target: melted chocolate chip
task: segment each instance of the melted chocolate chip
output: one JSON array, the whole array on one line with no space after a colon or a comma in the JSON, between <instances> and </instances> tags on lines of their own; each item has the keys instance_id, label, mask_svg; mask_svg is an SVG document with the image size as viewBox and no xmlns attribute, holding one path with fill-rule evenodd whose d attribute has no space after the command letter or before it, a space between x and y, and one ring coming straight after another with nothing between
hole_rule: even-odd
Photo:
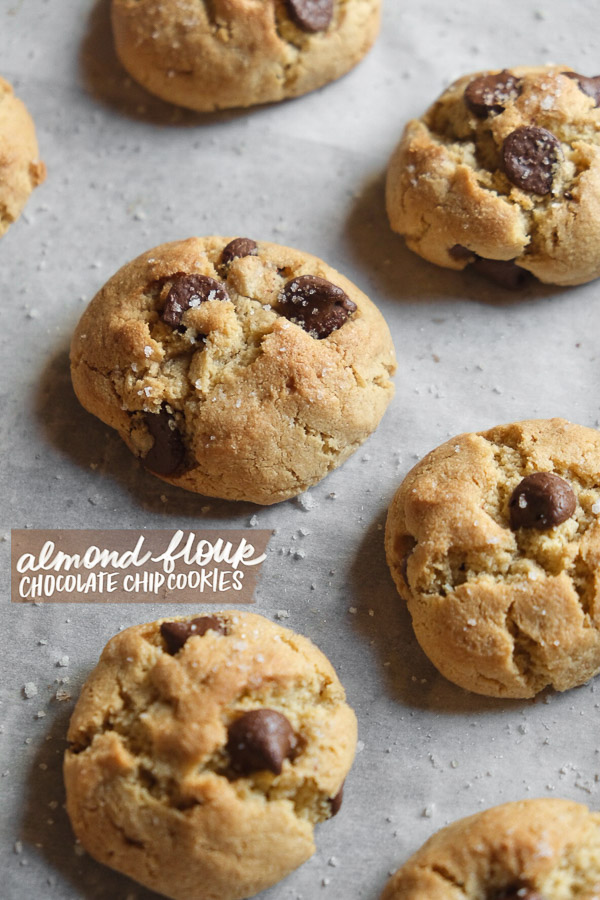
<instances>
[{"instance_id":1,"label":"melted chocolate chip","mask_svg":"<svg viewBox=\"0 0 600 900\"><path fill-rule=\"evenodd\" d=\"M544 896L535 890L522 886L523 887L516 886L507 889L500 893L493 896L493 900L545 900Z\"/></svg>"},{"instance_id":2,"label":"melted chocolate chip","mask_svg":"<svg viewBox=\"0 0 600 900\"><path fill-rule=\"evenodd\" d=\"M226 266L230 264L234 258L240 258L248 256L256 256L258 252L258 248L256 242L247 238L236 238L227 244L223 250L221 256L221 264Z\"/></svg>"},{"instance_id":3,"label":"melted chocolate chip","mask_svg":"<svg viewBox=\"0 0 600 900\"><path fill-rule=\"evenodd\" d=\"M350 315L357 310L356 304L347 297L343 290L320 276L304 275L288 281L278 298L278 310L287 318L299 325L306 331L318 339L323 339L342 326Z\"/></svg>"},{"instance_id":4,"label":"melted chocolate chip","mask_svg":"<svg viewBox=\"0 0 600 900\"><path fill-rule=\"evenodd\" d=\"M509 501L510 526L514 531L521 527L547 530L565 521L572 516L576 507L576 500L573 490L565 480L550 472L537 472L525 477L514 490Z\"/></svg>"},{"instance_id":5,"label":"melted chocolate chip","mask_svg":"<svg viewBox=\"0 0 600 900\"><path fill-rule=\"evenodd\" d=\"M343 800L344 785L343 783L338 793L334 797L330 799L331 813L332 818L337 815L341 808Z\"/></svg>"},{"instance_id":6,"label":"melted chocolate chip","mask_svg":"<svg viewBox=\"0 0 600 900\"><path fill-rule=\"evenodd\" d=\"M287 5L290 16L295 23L305 31L313 33L326 30L331 22L333 15L334 0L286 0Z\"/></svg>"},{"instance_id":7,"label":"melted chocolate chip","mask_svg":"<svg viewBox=\"0 0 600 900\"><path fill-rule=\"evenodd\" d=\"M596 107L600 106L600 76L588 77L580 75L574 72L563 72L565 76L577 81L581 91L593 99Z\"/></svg>"},{"instance_id":8,"label":"melted chocolate chip","mask_svg":"<svg viewBox=\"0 0 600 900\"><path fill-rule=\"evenodd\" d=\"M226 750L230 757L232 769L244 775L267 769L277 775L281 773L284 760L290 759L297 744L297 738L288 719L279 712L269 709L258 709L245 713L229 726Z\"/></svg>"},{"instance_id":9,"label":"melted chocolate chip","mask_svg":"<svg viewBox=\"0 0 600 900\"><path fill-rule=\"evenodd\" d=\"M541 195L551 193L555 168L562 154L559 140L548 130L535 126L521 126L507 136L503 143L502 152L504 170L509 180L516 186L524 190Z\"/></svg>"},{"instance_id":10,"label":"melted chocolate chip","mask_svg":"<svg viewBox=\"0 0 600 900\"><path fill-rule=\"evenodd\" d=\"M230 299L224 284L214 279L203 275L191 274L174 276L170 290L161 316L164 322L174 328L180 325L183 314L187 309L200 306L202 302L215 299L220 300Z\"/></svg>"},{"instance_id":11,"label":"melted chocolate chip","mask_svg":"<svg viewBox=\"0 0 600 900\"><path fill-rule=\"evenodd\" d=\"M185 458L185 449L181 435L175 423L174 417L163 407L158 414L145 413L144 420L149 432L154 439L154 443L142 461L145 468L159 475L172 475L179 467Z\"/></svg>"},{"instance_id":12,"label":"melted chocolate chip","mask_svg":"<svg viewBox=\"0 0 600 900\"><path fill-rule=\"evenodd\" d=\"M505 69L500 73L481 76L471 81L467 86L464 93L464 99L467 106L478 118L484 118L491 112L501 113L506 105L517 98L521 91L521 81Z\"/></svg>"},{"instance_id":13,"label":"melted chocolate chip","mask_svg":"<svg viewBox=\"0 0 600 900\"><path fill-rule=\"evenodd\" d=\"M483 276L503 287L510 290L517 290L523 288L533 277L528 271L520 267L512 260L507 261L486 259L479 256L458 243L448 250L450 257L458 261L468 260L474 270Z\"/></svg>"},{"instance_id":14,"label":"melted chocolate chip","mask_svg":"<svg viewBox=\"0 0 600 900\"><path fill-rule=\"evenodd\" d=\"M203 636L208 630L212 630L222 634L226 634L226 630L224 624L214 616L197 617L190 621L182 622L163 622L160 627L160 632L167 645L167 652L174 656L184 645L189 638L194 635Z\"/></svg>"}]
</instances>

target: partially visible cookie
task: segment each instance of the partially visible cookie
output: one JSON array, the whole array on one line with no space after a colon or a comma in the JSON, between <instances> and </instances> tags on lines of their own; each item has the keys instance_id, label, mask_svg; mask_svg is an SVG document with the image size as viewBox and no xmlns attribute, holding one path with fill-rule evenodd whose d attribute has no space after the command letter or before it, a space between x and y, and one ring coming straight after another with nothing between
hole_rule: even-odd
<instances>
[{"instance_id":1,"label":"partially visible cookie","mask_svg":"<svg viewBox=\"0 0 600 900\"><path fill-rule=\"evenodd\" d=\"M600 432L559 419L526 421L496 427L484 432L459 435L432 451L408 473L390 505L386 530L386 553L394 581L411 614L415 633L425 653L444 676L464 688L489 696L529 698L548 685L562 691L583 683L600 671Z\"/></svg>"},{"instance_id":2,"label":"partially visible cookie","mask_svg":"<svg viewBox=\"0 0 600 900\"><path fill-rule=\"evenodd\" d=\"M358 63L370 48L378 32L381 0L209 0L112 0L112 22L117 53L128 72L149 91L167 101L198 111L208 111L277 101L309 92L341 76Z\"/></svg>"},{"instance_id":3,"label":"partially visible cookie","mask_svg":"<svg viewBox=\"0 0 600 900\"><path fill-rule=\"evenodd\" d=\"M393 394L394 351L389 331L379 311L355 285L317 258L283 246L245 239L210 238L191 238L155 248L123 267L93 299L75 331L71 353L73 387L84 406L116 430L148 469L173 484L211 496L270 504L303 492L350 456L377 426Z\"/></svg>"},{"instance_id":4,"label":"partially visible cookie","mask_svg":"<svg viewBox=\"0 0 600 900\"><path fill-rule=\"evenodd\" d=\"M507 803L455 822L435 834L391 877L380 900L571 900L595 900L600 894L600 814L591 812L582 804L561 799L543 798Z\"/></svg>"},{"instance_id":5,"label":"partially visible cookie","mask_svg":"<svg viewBox=\"0 0 600 900\"><path fill-rule=\"evenodd\" d=\"M110 641L84 687L71 719L64 765L68 812L77 838L93 857L174 900L237 900L251 896L283 878L314 853L313 826L335 815L340 808L342 787L353 760L356 742L356 720L330 662L309 640L254 614L228 610L183 618L167 619L126 629Z\"/></svg>"},{"instance_id":6,"label":"partially visible cookie","mask_svg":"<svg viewBox=\"0 0 600 900\"><path fill-rule=\"evenodd\" d=\"M11 85L0 77L0 237L4 234L8 228L19 216L33 189L45 180L46 172L44 163L40 161L34 125L25 105L14 94Z\"/></svg>"},{"instance_id":7,"label":"partially visible cookie","mask_svg":"<svg viewBox=\"0 0 600 900\"><path fill-rule=\"evenodd\" d=\"M387 209L392 229L405 236L408 246L429 261L448 268L462 269L469 265L507 287L520 287L530 272L542 281L566 286L590 281L600 275L600 78L587 78L564 66L543 66L477 73L463 77L450 86L421 119L410 121L389 165L387 181Z\"/></svg>"}]
</instances>

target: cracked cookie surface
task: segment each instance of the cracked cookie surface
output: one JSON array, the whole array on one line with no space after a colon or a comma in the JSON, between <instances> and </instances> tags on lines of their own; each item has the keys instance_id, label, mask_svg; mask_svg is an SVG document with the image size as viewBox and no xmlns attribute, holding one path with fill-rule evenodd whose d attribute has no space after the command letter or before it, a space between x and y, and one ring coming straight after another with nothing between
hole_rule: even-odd
<instances>
[{"instance_id":1,"label":"cracked cookie surface","mask_svg":"<svg viewBox=\"0 0 600 900\"><path fill-rule=\"evenodd\" d=\"M23 103L15 97L11 85L0 77L0 236L4 235L8 228L19 216L33 189L45 180L46 174L45 164L40 161L34 125L30 115Z\"/></svg>"},{"instance_id":2,"label":"cracked cookie surface","mask_svg":"<svg viewBox=\"0 0 600 900\"><path fill-rule=\"evenodd\" d=\"M542 798L506 803L455 822L436 833L391 877L380 900L576 900L595 900L600 894L600 814L591 812L582 804L560 799Z\"/></svg>"},{"instance_id":3,"label":"cracked cookie surface","mask_svg":"<svg viewBox=\"0 0 600 900\"><path fill-rule=\"evenodd\" d=\"M600 117L598 79L582 77L565 66L546 66L477 73L463 77L450 86L421 119L409 122L389 165L386 190L388 214L392 228L404 236L409 248L435 264L459 270L471 265L509 287L518 287L528 271L544 282L566 285L584 283L600 276ZM505 265L495 271L489 261L499 261Z\"/></svg>"},{"instance_id":4,"label":"cracked cookie surface","mask_svg":"<svg viewBox=\"0 0 600 900\"><path fill-rule=\"evenodd\" d=\"M248 240L210 237L163 244L123 267L92 300L73 336L70 367L75 390L83 406L115 429L149 470L173 484L211 496L270 504L301 493L349 457L377 426L393 394L394 351L387 325L375 305L350 282L317 258L282 246Z\"/></svg>"},{"instance_id":5,"label":"cracked cookie surface","mask_svg":"<svg viewBox=\"0 0 600 900\"><path fill-rule=\"evenodd\" d=\"M112 21L117 53L128 72L149 91L170 102L199 111L208 111L277 101L309 92L343 75L361 60L374 42L379 26L381 0L112 0Z\"/></svg>"},{"instance_id":6,"label":"cracked cookie surface","mask_svg":"<svg viewBox=\"0 0 600 900\"><path fill-rule=\"evenodd\" d=\"M282 879L314 853L314 825L333 816L339 808L343 783L352 763L356 742L356 717L345 701L344 691L329 661L310 641L255 614L227 610L201 616L161 620L127 629L111 639L84 687L71 720L64 766L68 811L76 836L93 857L175 900L236 900L247 897Z\"/></svg>"},{"instance_id":7,"label":"cracked cookie surface","mask_svg":"<svg viewBox=\"0 0 600 900\"><path fill-rule=\"evenodd\" d=\"M595 430L556 419L527 421L495 427L485 432L459 435L431 452L408 473L390 505L386 529L386 555L395 583L411 614L416 637L427 656L446 678L465 688L488 696L523 698L531 697L548 685L562 691L583 683L600 671L600 434Z\"/></svg>"}]
</instances>

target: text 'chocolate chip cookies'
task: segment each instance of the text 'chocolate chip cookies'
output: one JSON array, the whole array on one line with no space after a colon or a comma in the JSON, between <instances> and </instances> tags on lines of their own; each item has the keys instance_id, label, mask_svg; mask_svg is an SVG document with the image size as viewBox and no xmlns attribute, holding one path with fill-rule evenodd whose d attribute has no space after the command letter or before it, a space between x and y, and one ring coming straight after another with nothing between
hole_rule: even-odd
<instances>
[{"instance_id":1,"label":"text 'chocolate chip cookies'","mask_svg":"<svg viewBox=\"0 0 600 900\"><path fill-rule=\"evenodd\" d=\"M600 276L600 77L588 78L564 66L528 67L464 76L448 88L421 119L409 122L389 165L387 184L387 209L392 228L405 236L408 246L427 260L448 268L461 269L470 266L506 287L519 288L531 273L544 282L566 285L582 284Z\"/></svg>"},{"instance_id":2,"label":"text 'chocolate chip cookies'","mask_svg":"<svg viewBox=\"0 0 600 900\"><path fill-rule=\"evenodd\" d=\"M440 672L461 687L490 696L527 698L549 685L562 691L583 683L600 671L600 432L558 419L526 421L497 427L485 432L460 435L431 452L406 475L390 506L386 531L386 555L398 590L408 605L418 642Z\"/></svg>"},{"instance_id":3,"label":"text 'chocolate chip cookies'","mask_svg":"<svg viewBox=\"0 0 600 900\"><path fill-rule=\"evenodd\" d=\"M356 743L356 718L346 703L343 689L327 658L307 639L254 614L227 611L193 618L166 620L130 628L111 639L84 688L72 717L64 766L68 811L76 836L93 857L175 900L239 900L255 894L285 877L314 853L313 826L333 816L340 808L342 787L353 760Z\"/></svg>"},{"instance_id":4,"label":"text 'chocolate chip cookies'","mask_svg":"<svg viewBox=\"0 0 600 900\"><path fill-rule=\"evenodd\" d=\"M73 385L82 405L115 429L150 471L183 488L212 496L271 504L303 492L350 456L377 426L393 394L394 351L387 325L373 303L347 279L315 257L278 245L236 238L194 238L157 247L123 267L92 300L73 337L71 356Z\"/></svg>"},{"instance_id":5,"label":"text 'chocolate chip cookies'","mask_svg":"<svg viewBox=\"0 0 600 900\"><path fill-rule=\"evenodd\" d=\"M167 101L198 111L208 111L277 101L312 91L341 76L358 63L370 48L378 32L381 0L112 0L112 22L117 52L125 68L146 89Z\"/></svg>"},{"instance_id":6,"label":"text 'chocolate chip cookies'","mask_svg":"<svg viewBox=\"0 0 600 900\"><path fill-rule=\"evenodd\" d=\"M34 124L25 106L14 94L10 85L0 77L0 237L4 234L8 228L19 216L33 189L45 180L46 174L45 164L40 162Z\"/></svg>"},{"instance_id":7,"label":"text 'chocolate chip cookies'","mask_svg":"<svg viewBox=\"0 0 600 900\"><path fill-rule=\"evenodd\" d=\"M452 823L434 835L391 877L380 900L485 900L554 900L579 897L583 900L593 900L600 895L600 814L589 811L586 806L564 799L541 798L503 804Z\"/></svg>"}]
</instances>

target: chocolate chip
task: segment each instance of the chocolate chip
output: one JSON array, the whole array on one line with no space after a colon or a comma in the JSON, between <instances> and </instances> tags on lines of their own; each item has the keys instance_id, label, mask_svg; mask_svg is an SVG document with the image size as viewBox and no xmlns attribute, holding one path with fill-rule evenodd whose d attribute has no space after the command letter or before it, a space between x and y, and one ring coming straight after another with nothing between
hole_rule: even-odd
<instances>
[{"instance_id":1,"label":"chocolate chip","mask_svg":"<svg viewBox=\"0 0 600 900\"><path fill-rule=\"evenodd\" d=\"M187 309L197 307L203 302L209 300L225 300L230 299L224 284L208 276L193 274L188 275L178 275L174 277L162 314L162 318L164 322L174 328L180 325L183 314Z\"/></svg>"},{"instance_id":2,"label":"chocolate chip","mask_svg":"<svg viewBox=\"0 0 600 900\"><path fill-rule=\"evenodd\" d=\"M356 304L347 297L343 290L320 276L304 275L288 281L278 298L278 309L283 315L318 339L323 339L342 326L350 315L357 310Z\"/></svg>"},{"instance_id":3,"label":"chocolate chip","mask_svg":"<svg viewBox=\"0 0 600 900\"><path fill-rule=\"evenodd\" d=\"M333 15L334 0L286 0L289 13L294 22L305 31L313 33L326 30L331 22Z\"/></svg>"},{"instance_id":4,"label":"chocolate chip","mask_svg":"<svg viewBox=\"0 0 600 900\"><path fill-rule=\"evenodd\" d=\"M258 252L258 248L256 242L247 238L236 238L227 244L223 250L221 256L221 264L227 266L235 258L240 258L248 256L256 256Z\"/></svg>"},{"instance_id":5,"label":"chocolate chip","mask_svg":"<svg viewBox=\"0 0 600 900\"><path fill-rule=\"evenodd\" d=\"M400 570L404 582L408 587L407 568L409 559L417 544L417 542L411 535L403 534L396 537L394 544L394 551L397 558L400 559Z\"/></svg>"},{"instance_id":6,"label":"chocolate chip","mask_svg":"<svg viewBox=\"0 0 600 900\"><path fill-rule=\"evenodd\" d=\"M194 635L203 636L208 630L212 630L222 634L226 634L226 630L224 624L214 616L204 616L185 622L163 622L160 627L160 632L167 645L167 652L174 656L184 645L189 638Z\"/></svg>"},{"instance_id":7,"label":"chocolate chip","mask_svg":"<svg viewBox=\"0 0 600 900\"><path fill-rule=\"evenodd\" d=\"M226 749L230 757L232 768L243 775L267 769L277 775L281 773L284 760L291 757L297 744L297 738L288 719L283 715L275 710L263 708L247 712L234 721L229 727Z\"/></svg>"},{"instance_id":8,"label":"chocolate chip","mask_svg":"<svg viewBox=\"0 0 600 900\"><path fill-rule=\"evenodd\" d=\"M173 416L163 407L158 414L145 413L144 420L149 432L154 439L154 443L142 461L145 467L156 474L165 475L173 474L183 462L185 455L185 449L180 432L176 425Z\"/></svg>"},{"instance_id":9,"label":"chocolate chip","mask_svg":"<svg viewBox=\"0 0 600 900\"><path fill-rule=\"evenodd\" d=\"M568 77L577 81L581 91L593 99L596 107L600 106L600 76L588 77L580 75L574 72L564 72L563 74Z\"/></svg>"},{"instance_id":10,"label":"chocolate chip","mask_svg":"<svg viewBox=\"0 0 600 900\"><path fill-rule=\"evenodd\" d=\"M514 490L509 501L510 525L513 530L523 527L547 530L565 521L572 516L576 507L576 500L573 490L565 480L551 472L537 472L525 477Z\"/></svg>"},{"instance_id":11,"label":"chocolate chip","mask_svg":"<svg viewBox=\"0 0 600 900\"><path fill-rule=\"evenodd\" d=\"M341 808L343 800L344 785L343 783L338 793L334 797L330 799L331 813L332 818L337 815Z\"/></svg>"},{"instance_id":12,"label":"chocolate chip","mask_svg":"<svg viewBox=\"0 0 600 900\"><path fill-rule=\"evenodd\" d=\"M524 287L527 283L531 281L533 276L526 270L516 265L514 261L494 260L477 257L472 264L472 268L480 274L504 288L511 290L518 290Z\"/></svg>"},{"instance_id":13,"label":"chocolate chip","mask_svg":"<svg viewBox=\"0 0 600 900\"><path fill-rule=\"evenodd\" d=\"M517 98L521 92L521 81L505 69L497 74L484 75L474 79L467 86L464 93L464 99L467 106L478 118L484 118L491 112L501 113L506 105Z\"/></svg>"},{"instance_id":14,"label":"chocolate chip","mask_svg":"<svg viewBox=\"0 0 600 900\"><path fill-rule=\"evenodd\" d=\"M541 195L551 193L555 167L562 154L560 143L553 133L537 126L521 126L507 136L503 143L502 154L505 173L511 182L521 189Z\"/></svg>"},{"instance_id":15,"label":"chocolate chip","mask_svg":"<svg viewBox=\"0 0 600 900\"><path fill-rule=\"evenodd\" d=\"M544 896L535 890L527 887L523 887L515 886L493 896L493 900L545 900Z\"/></svg>"}]
</instances>

